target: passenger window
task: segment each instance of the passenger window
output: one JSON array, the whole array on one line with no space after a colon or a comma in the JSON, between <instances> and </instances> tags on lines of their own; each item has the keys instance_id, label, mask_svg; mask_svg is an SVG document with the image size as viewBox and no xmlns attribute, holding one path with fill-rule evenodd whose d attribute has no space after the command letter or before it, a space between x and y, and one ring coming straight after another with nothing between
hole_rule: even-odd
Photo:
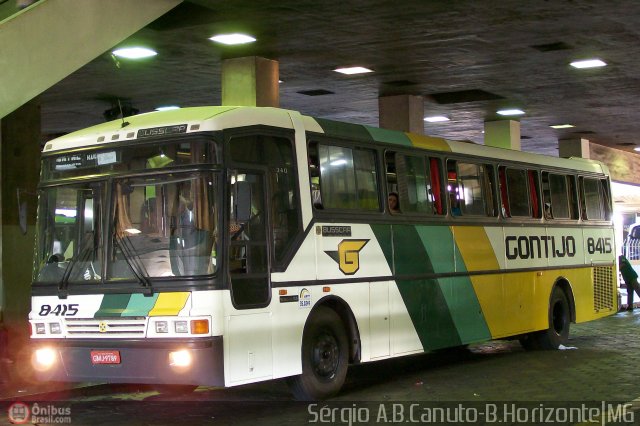
<instances>
[{"instance_id":1,"label":"passenger window","mask_svg":"<svg viewBox=\"0 0 640 426\"><path fill-rule=\"evenodd\" d=\"M504 217L530 217L529 202L526 171L522 169L499 167L500 192Z\"/></svg>"},{"instance_id":2,"label":"passenger window","mask_svg":"<svg viewBox=\"0 0 640 426\"><path fill-rule=\"evenodd\" d=\"M400 212L423 214L429 215L442 214L442 208L438 160L434 158L428 161L422 156L405 155L398 153L388 152L386 156L387 186L389 197L397 197L399 201L399 210L394 211L389 207L393 214ZM432 163L435 170L430 170ZM435 177L434 184L430 181Z\"/></svg>"},{"instance_id":3,"label":"passenger window","mask_svg":"<svg viewBox=\"0 0 640 426\"><path fill-rule=\"evenodd\" d=\"M555 174L544 172L543 178L544 214L547 219L577 219L577 200L575 188L575 183L572 177L564 175Z\"/></svg>"},{"instance_id":4,"label":"passenger window","mask_svg":"<svg viewBox=\"0 0 640 426\"><path fill-rule=\"evenodd\" d=\"M492 167L488 165L458 162L450 160L447 164L449 200L450 199L452 215L495 216L495 210L493 202L493 186Z\"/></svg>"},{"instance_id":5,"label":"passenger window","mask_svg":"<svg viewBox=\"0 0 640 426\"><path fill-rule=\"evenodd\" d=\"M317 195L323 208L342 209L351 209L375 211L380 208L376 168L375 154L373 150L324 145L320 144L316 145L310 144L310 170L316 169L320 171L317 186L320 191ZM313 174L311 171L312 191L314 187ZM318 152L315 159L311 153ZM317 160L317 164L312 163Z\"/></svg>"},{"instance_id":6,"label":"passenger window","mask_svg":"<svg viewBox=\"0 0 640 426\"><path fill-rule=\"evenodd\" d=\"M608 220L610 217L610 207L608 188L605 180L589 178L581 178L582 182L582 196L584 209L583 214L584 218L590 220Z\"/></svg>"}]
</instances>

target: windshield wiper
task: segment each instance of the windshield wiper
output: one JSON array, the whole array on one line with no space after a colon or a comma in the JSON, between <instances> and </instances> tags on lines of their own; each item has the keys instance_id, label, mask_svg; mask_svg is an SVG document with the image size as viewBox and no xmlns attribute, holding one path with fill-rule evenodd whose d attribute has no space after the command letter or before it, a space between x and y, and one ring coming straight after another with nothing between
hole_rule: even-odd
<instances>
[{"instance_id":1,"label":"windshield wiper","mask_svg":"<svg viewBox=\"0 0 640 426\"><path fill-rule=\"evenodd\" d=\"M87 234L82 242L82 245L79 253L70 260L65 269L61 280L58 285L58 295L60 299L66 299L67 295L68 295L67 290L69 279L74 267L78 262L87 260L89 256L88 255L95 249L95 245L88 244L92 238L92 234Z\"/></svg>"},{"instance_id":2,"label":"windshield wiper","mask_svg":"<svg viewBox=\"0 0 640 426\"><path fill-rule=\"evenodd\" d=\"M128 246L131 243L128 236L118 236L117 234L116 239L117 244L121 249L123 253L125 261L135 275L140 281L145 289L144 296L153 296L153 290L151 282L148 277L148 272L145 267L139 256L135 253L133 248Z\"/></svg>"}]
</instances>

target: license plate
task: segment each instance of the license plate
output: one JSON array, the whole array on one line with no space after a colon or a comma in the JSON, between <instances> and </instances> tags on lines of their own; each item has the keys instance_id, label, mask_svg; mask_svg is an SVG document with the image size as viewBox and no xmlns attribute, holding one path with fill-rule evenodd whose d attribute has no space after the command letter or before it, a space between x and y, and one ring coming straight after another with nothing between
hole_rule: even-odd
<instances>
[{"instance_id":1,"label":"license plate","mask_svg":"<svg viewBox=\"0 0 640 426\"><path fill-rule=\"evenodd\" d=\"M120 356L120 352L116 350L101 350L99 351L91 351L91 358L92 364L120 364L121 360Z\"/></svg>"}]
</instances>

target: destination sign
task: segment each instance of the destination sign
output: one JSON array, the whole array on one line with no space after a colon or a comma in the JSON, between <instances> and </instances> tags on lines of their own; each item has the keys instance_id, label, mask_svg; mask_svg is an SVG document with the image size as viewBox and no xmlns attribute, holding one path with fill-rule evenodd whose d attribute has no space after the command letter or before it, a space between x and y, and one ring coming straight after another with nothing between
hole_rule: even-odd
<instances>
[{"instance_id":1,"label":"destination sign","mask_svg":"<svg viewBox=\"0 0 640 426\"><path fill-rule=\"evenodd\" d=\"M106 152L101 152L97 153L93 152L89 153L77 153L59 156L54 159L54 169L58 171L77 169L82 168L93 167L117 163L120 161L120 153L115 151L110 151Z\"/></svg>"}]
</instances>

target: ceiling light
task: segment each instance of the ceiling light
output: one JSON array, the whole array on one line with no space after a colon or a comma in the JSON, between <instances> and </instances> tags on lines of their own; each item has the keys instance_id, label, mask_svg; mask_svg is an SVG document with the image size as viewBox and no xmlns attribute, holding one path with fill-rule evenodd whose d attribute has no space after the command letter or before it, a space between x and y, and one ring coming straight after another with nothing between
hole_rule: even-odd
<instances>
[{"instance_id":1,"label":"ceiling light","mask_svg":"<svg viewBox=\"0 0 640 426\"><path fill-rule=\"evenodd\" d=\"M430 117L425 117L424 120L425 121L432 123L445 122L450 120L448 117L444 116L432 116Z\"/></svg>"},{"instance_id":2,"label":"ceiling light","mask_svg":"<svg viewBox=\"0 0 640 426\"><path fill-rule=\"evenodd\" d=\"M519 109L506 109L504 110L499 110L498 109L497 114L505 116L521 115L525 114L525 112Z\"/></svg>"},{"instance_id":3,"label":"ceiling light","mask_svg":"<svg viewBox=\"0 0 640 426\"><path fill-rule=\"evenodd\" d=\"M570 124L560 124L556 125L550 125L551 128L556 129L560 129L573 128L574 126Z\"/></svg>"},{"instance_id":4,"label":"ceiling light","mask_svg":"<svg viewBox=\"0 0 640 426\"><path fill-rule=\"evenodd\" d=\"M634 147L634 151L640 152L640 147L636 147L635 149Z\"/></svg>"},{"instance_id":5,"label":"ceiling light","mask_svg":"<svg viewBox=\"0 0 640 426\"><path fill-rule=\"evenodd\" d=\"M607 65L605 62L599 59L590 59L588 60L584 60L571 62L570 65L575 68L582 69L589 68L602 67Z\"/></svg>"},{"instance_id":6,"label":"ceiling light","mask_svg":"<svg viewBox=\"0 0 640 426\"><path fill-rule=\"evenodd\" d=\"M373 72L372 70L367 68L361 67L348 67L344 68L338 68L333 70L333 71L348 75L359 74Z\"/></svg>"},{"instance_id":7,"label":"ceiling light","mask_svg":"<svg viewBox=\"0 0 640 426\"><path fill-rule=\"evenodd\" d=\"M155 111L164 111L180 109L180 107L175 105L172 105L168 106L163 106L155 108Z\"/></svg>"},{"instance_id":8,"label":"ceiling light","mask_svg":"<svg viewBox=\"0 0 640 426\"><path fill-rule=\"evenodd\" d=\"M244 34L234 33L232 34L222 34L210 37L209 39L215 42L227 45L236 45L249 43L257 41L254 37Z\"/></svg>"},{"instance_id":9,"label":"ceiling light","mask_svg":"<svg viewBox=\"0 0 640 426\"><path fill-rule=\"evenodd\" d=\"M138 59L145 58L157 55L157 52L151 49L142 47L132 47L128 48L123 48L115 50L111 53L115 56L128 59Z\"/></svg>"}]
</instances>

